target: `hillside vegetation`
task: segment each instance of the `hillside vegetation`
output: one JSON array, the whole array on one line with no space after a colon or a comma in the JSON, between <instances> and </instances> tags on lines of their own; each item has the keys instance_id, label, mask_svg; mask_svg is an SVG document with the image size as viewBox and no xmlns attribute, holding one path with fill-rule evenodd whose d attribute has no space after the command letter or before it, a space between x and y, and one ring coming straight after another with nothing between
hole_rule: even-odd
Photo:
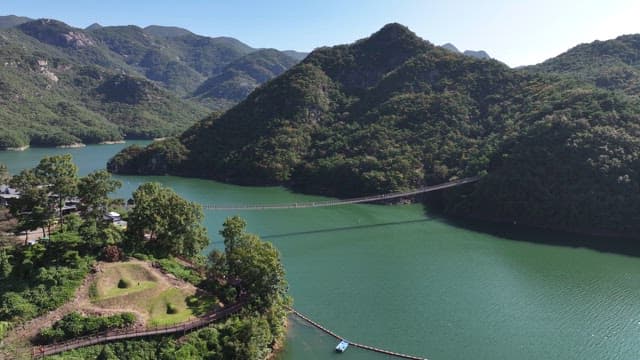
<instances>
[{"instance_id":1,"label":"hillside vegetation","mask_svg":"<svg viewBox=\"0 0 640 360\"><path fill-rule=\"evenodd\" d=\"M235 39L222 37L212 38L196 35L182 29L155 26L144 29L134 26L92 26L84 31L55 20L34 20L8 16L0 18L0 76L0 124L4 131L0 135L0 149L27 145L51 146L119 140L125 138L157 138L177 135L202 118L211 110L206 108L225 109L243 99L251 90L281 73L298 61L278 51L257 51ZM205 82L217 91L195 93ZM220 78L225 71L233 74Z\"/></svg>"},{"instance_id":2,"label":"hillside vegetation","mask_svg":"<svg viewBox=\"0 0 640 360\"><path fill-rule=\"evenodd\" d=\"M488 174L476 185L450 191L437 201L449 214L592 233L618 233L637 237L640 224L637 220L640 198L638 172L640 168L640 105L635 98L599 89L576 78L552 76L513 70L498 62L459 55L426 42L401 25L389 24L370 37L351 44L318 49L286 73L256 90L245 100L222 115L215 114L195 125L175 140L146 149L134 148L126 149L109 162L109 170L121 173L172 173L254 185L284 184L300 191L344 197L397 191L478 174ZM164 159L167 166L157 166L157 159Z\"/></svg>"},{"instance_id":3,"label":"hillside vegetation","mask_svg":"<svg viewBox=\"0 0 640 360\"><path fill-rule=\"evenodd\" d=\"M621 91L627 94L636 96L640 94L640 34L620 36L614 39L603 41L597 41L587 44L581 44L556 57L534 66L525 68L531 72L544 73L551 73L575 78L604 89Z\"/></svg>"}]
</instances>

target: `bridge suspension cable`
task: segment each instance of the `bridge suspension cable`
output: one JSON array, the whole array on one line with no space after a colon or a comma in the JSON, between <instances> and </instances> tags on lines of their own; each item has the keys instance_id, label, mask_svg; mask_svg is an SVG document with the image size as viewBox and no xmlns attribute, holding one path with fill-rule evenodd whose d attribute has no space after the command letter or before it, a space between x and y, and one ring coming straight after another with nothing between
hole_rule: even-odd
<instances>
[{"instance_id":1,"label":"bridge suspension cable","mask_svg":"<svg viewBox=\"0 0 640 360\"><path fill-rule=\"evenodd\" d=\"M250 204L228 205L202 204L204 210L222 211L241 210L269 210L292 209L298 209L322 207L335 206L371 202L398 198L407 197L419 194L455 187L470 183L476 182L481 178L477 176L457 180L437 185L423 187L403 192L398 192L346 199L311 202L304 202L280 204Z\"/></svg>"}]
</instances>

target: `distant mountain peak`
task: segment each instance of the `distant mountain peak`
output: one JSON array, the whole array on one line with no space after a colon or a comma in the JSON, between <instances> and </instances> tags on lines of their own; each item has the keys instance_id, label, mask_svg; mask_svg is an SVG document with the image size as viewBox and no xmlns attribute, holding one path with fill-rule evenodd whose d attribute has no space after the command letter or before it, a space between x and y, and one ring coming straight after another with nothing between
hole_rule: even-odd
<instances>
[{"instance_id":1,"label":"distant mountain peak","mask_svg":"<svg viewBox=\"0 0 640 360\"><path fill-rule=\"evenodd\" d=\"M172 26L167 26L151 25L144 28L144 31L152 35L160 37L169 38L173 38L193 34L192 32L183 28Z\"/></svg>"},{"instance_id":2,"label":"distant mountain peak","mask_svg":"<svg viewBox=\"0 0 640 360\"><path fill-rule=\"evenodd\" d=\"M89 31L96 30L104 27L98 23L94 23L84 29L87 31Z\"/></svg>"},{"instance_id":3,"label":"distant mountain peak","mask_svg":"<svg viewBox=\"0 0 640 360\"><path fill-rule=\"evenodd\" d=\"M450 43L446 43L446 44L441 45L441 47L452 52L457 53L462 53L454 45Z\"/></svg>"},{"instance_id":4,"label":"distant mountain peak","mask_svg":"<svg viewBox=\"0 0 640 360\"><path fill-rule=\"evenodd\" d=\"M473 50L466 50L463 52L459 50L456 46L451 43L446 43L442 45L441 46L441 47L449 51L478 59L491 59L491 57L486 51L482 50L475 51Z\"/></svg>"},{"instance_id":5,"label":"distant mountain peak","mask_svg":"<svg viewBox=\"0 0 640 360\"><path fill-rule=\"evenodd\" d=\"M407 27L401 24L397 23L389 23L384 26L379 30L371 35L366 41L373 42L380 42L384 43L393 42L397 42L401 40L405 40L425 42Z\"/></svg>"},{"instance_id":6,"label":"distant mountain peak","mask_svg":"<svg viewBox=\"0 0 640 360\"><path fill-rule=\"evenodd\" d=\"M23 17L14 15L9 15L5 16L0 16L0 29L9 28L11 28L19 25L34 20L27 17Z\"/></svg>"},{"instance_id":7,"label":"distant mountain peak","mask_svg":"<svg viewBox=\"0 0 640 360\"><path fill-rule=\"evenodd\" d=\"M282 52L291 57L299 61L301 61L303 60L307 57L309 53L296 51L294 50L284 50Z\"/></svg>"},{"instance_id":8,"label":"distant mountain peak","mask_svg":"<svg viewBox=\"0 0 640 360\"><path fill-rule=\"evenodd\" d=\"M467 56L473 57L479 59L489 59L491 58L488 53L482 50L475 51L473 50L465 50L463 54Z\"/></svg>"},{"instance_id":9,"label":"distant mountain peak","mask_svg":"<svg viewBox=\"0 0 640 360\"><path fill-rule=\"evenodd\" d=\"M26 34L39 40L40 41L51 45L63 47L81 48L89 46L95 46L94 40L83 31L72 27L63 22L53 19L40 19L24 23L17 27Z\"/></svg>"}]
</instances>

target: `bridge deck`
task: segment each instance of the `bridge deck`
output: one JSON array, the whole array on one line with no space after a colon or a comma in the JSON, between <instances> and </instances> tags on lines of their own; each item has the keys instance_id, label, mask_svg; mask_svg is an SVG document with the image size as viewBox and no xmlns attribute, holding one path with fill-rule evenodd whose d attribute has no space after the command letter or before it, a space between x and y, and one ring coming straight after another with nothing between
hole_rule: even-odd
<instances>
[{"instance_id":1,"label":"bridge deck","mask_svg":"<svg viewBox=\"0 0 640 360\"><path fill-rule=\"evenodd\" d=\"M202 205L204 210L230 211L233 210L269 210L292 209L297 209L336 206L372 202L412 196L420 194L459 186L470 183L476 182L481 178L478 176L453 181L437 185L424 187L404 192L399 192L347 199L312 202L291 203L283 204L258 204L248 205L244 204L238 205L226 205L206 204Z\"/></svg>"}]
</instances>

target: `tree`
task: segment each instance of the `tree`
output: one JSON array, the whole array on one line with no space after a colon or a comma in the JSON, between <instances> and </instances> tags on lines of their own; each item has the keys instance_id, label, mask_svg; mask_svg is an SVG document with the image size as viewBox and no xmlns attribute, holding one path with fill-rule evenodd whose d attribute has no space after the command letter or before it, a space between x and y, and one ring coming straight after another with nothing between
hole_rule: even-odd
<instances>
[{"instance_id":1,"label":"tree","mask_svg":"<svg viewBox=\"0 0 640 360\"><path fill-rule=\"evenodd\" d=\"M227 271L227 279L233 283L237 283L241 290L241 293L245 293L252 299L252 303L262 309L266 309L275 303L286 301L287 286L284 269L281 262L278 250L270 243L261 240L257 235L246 233L246 222L241 218L236 216L226 219L220 234L224 236L226 267L220 267L220 254L212 254L209 258L215 261L210 273L220 272L222 268Z\"/></svg>"},{"instance_id":2,"label":"tree","mask_svg":"<svg viewBox=\"0 0 640 360\"><path fill-rule=\"evenodd\" d=\"M8 278L11 273L13 268L11 263L10 260L11 256L7 253L6 249L1 249L0 252L0 280L3 280Z\"/></svg>"},{"instance_id":3,"label":"tree","mask_svg":"<svg viewBox=\"0 0 640 360\"><path fill-rule=\"evenodd\" d=\"M135 206L129 215L127 232L129 239L129 247L135 250L140 248L140 244L147 239L146 245L159 256L180 255L192 257L198 254L202 249L208 245L206 230L201 224L204 216L200 205L187 201L176 194L173 190L164 187L158 183L145 183L136 190L133 195Z\"/></svg>"},{"instance_id":4,"label":"tree","mask_svg":"<svg viewBox=\"0 0 640 360\"><path fill-rule=\"evenodd\" d=\"M63 217L62 208L66 199L77 194L78 178L77 174L78 170L77 166L73 162L71 154L43 157L34 170L35 175L42 181L42 185L47 185L52 193L57 197L59 215L61 224L63 223Z\"/></svg>"},{"instance_id":5,"label":"tree","mask_svg":"<svg viewBox=\"0 0 640 360\"><path fill-rule=\"evenodd\" d=\"M224 241L225 247L229 252L233 250L235 246L245 234L246 225L246 221L242 218L238 216L234 216L226 219L223 225L223 229L218 232L223 237Z\"/></svg>"},{"instance_id":6,"label":"tree","mask_svg":"<svg viewBox=\"0 0 640 360\"><path fill-rule=\"evenodd\" d=\"M54 213L50 201L47 188L43 186L33 170L24 170L12 178L10 184L20 191L20 198L11 200L9 208L12 215L18 218L18 231L27 231L42 228L43 236L46 236L45 228L50 228L50 220Z\"/></svg>"},{"instance_id":7,"label":"tree","mask_svg":"<svg viewBox=\"0 0 640 360\"><path fill-rule=\"evenodd\" d=\"M9 181L11 177L10 174L6 165L2 163L0 163L0 184L5 184Z\"/></svg>"},{"instance_id":8,"label":"tree","mask_svg":"<svg viewBox=\"0 0 640 360\"><path fill-rule=\"evenodd\" d=\"M93 172L86 176L80 179L78 186L78 195L82 201L81 210L86 218L92 218L99 221L107 210L110 202L108 195L122 186L121 182L112 178L110 173L105 170L99 170Z\"/></svg>"}]
</instances>

